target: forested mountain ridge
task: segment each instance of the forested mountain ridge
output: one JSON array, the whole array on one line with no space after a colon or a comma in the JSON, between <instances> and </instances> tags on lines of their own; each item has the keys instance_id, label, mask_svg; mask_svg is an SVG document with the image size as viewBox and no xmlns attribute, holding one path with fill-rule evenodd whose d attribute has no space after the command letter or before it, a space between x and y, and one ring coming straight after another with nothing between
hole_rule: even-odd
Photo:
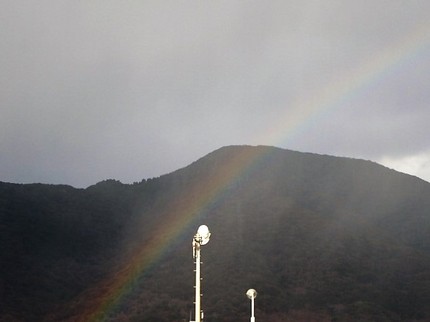
<instances>
[{"instance_id":1,"label":"forested mountain ridge","mask_svg":"<svg viewBox=\"0 0 430 322\"><path fill-rule=\"evenodd\" d=\"M199 224L207 224L212 232L211 242L203 248L203 305L206 321L249 321L249 302L244 293L249 288L257 288L256 316L263 321L430 321L430 184L420 179L391 170L369 161L302 153L270 147L231 146L216 150L185 168L163 176L130 185L108 180L84 189L58 185L0 183L0 321L78 321L87 318L112 321L188 321L193 304L193 261L191 255L191 239ZM115 308L97 316L82 313L102 304L94 300L103 292L101 287L129 268L133 258L149 250L141 246L163 244L157 257L133 279L126 296L115 302Z\"/></svg>"}]
</instances>

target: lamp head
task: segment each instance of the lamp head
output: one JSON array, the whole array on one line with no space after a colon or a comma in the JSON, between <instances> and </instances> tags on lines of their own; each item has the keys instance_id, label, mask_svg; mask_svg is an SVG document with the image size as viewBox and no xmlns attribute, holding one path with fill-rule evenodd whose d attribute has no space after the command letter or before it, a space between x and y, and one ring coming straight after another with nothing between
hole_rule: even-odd
<instances>
[{"instance_id":1,"label":"lamp head","mask_svg":"<svg viewBox=\"0 0 430 322\"><path fill-rule=\"evenodd\" d=\"M254 289L249 289L246 293L247 297L252 300L253 299L255 299L257 295L257 291Z\"/></svg>"},{"instance_id":2,"label":"lamp head","mask_svg":"<svg viewBox=\"0 0 430 322\"><path fill-rule=\"evenodd\" d=\"M211 233L206 225L202 225L198 228L197 232L197 236L201 238L201 245L204 245L208 243L210 238Z\"/></svg>"}]
</instances>

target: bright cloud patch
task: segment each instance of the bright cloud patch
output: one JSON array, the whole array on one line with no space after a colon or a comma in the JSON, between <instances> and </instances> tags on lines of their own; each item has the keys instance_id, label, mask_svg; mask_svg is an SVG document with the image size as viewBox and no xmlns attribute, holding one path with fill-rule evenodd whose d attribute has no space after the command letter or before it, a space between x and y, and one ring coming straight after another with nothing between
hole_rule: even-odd
<instances>
[{"instance_id":1,"label":"bright cloud patch","mask_svg":"<svg viewBox=\"0 0 430 322\"><path fill-rule=\"evenodd\" d=\"M416 176L430 182L430 152L426 153L421 153L419 154L400 157L384 157L377 162L382 163L383 165L401 172Z\"/></svg>"}]
</instances>

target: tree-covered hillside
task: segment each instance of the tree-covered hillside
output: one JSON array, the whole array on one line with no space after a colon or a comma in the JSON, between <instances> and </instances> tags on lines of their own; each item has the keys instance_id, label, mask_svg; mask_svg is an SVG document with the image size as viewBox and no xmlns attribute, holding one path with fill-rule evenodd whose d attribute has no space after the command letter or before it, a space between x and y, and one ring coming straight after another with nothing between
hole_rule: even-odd
<instances>
[{"instance_id":1,"label":"tree-covered hillside","mask_svg":"<svg viewBox=\"0 0 430 322\"><path fill-rule=\"evenodd\" d=\"M110 179L85 189L53 185L0 183L0 321L188 321L193 310L194 280L191 239L200 223L208 225L212 233L211 240L202 250L203 297L202 302L206 321L249 321L249 301L245 295L247 289L254 288L259 292L256 301L256 318L263 321L430 321L430 184L417 178L399 173L368 161L303 153L268 147L233 146L218 149L187 167L161 177L128 185Z\"/></svg>"}]
</instances>

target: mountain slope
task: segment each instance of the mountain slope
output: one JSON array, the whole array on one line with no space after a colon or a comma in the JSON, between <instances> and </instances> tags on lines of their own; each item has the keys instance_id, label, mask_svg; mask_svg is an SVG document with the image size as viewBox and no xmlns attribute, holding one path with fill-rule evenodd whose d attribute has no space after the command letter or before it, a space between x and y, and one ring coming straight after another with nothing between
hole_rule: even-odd
<instances>
[{"instance_id":1,"label":"mountain slope","mask_svg":"<svg viewBox=\"0 0 430 322\"><path fill-rule=\"evenodd\" d=\"M249 321L249 302L244 294L248 288L258 289L256 316L265 321L385 321L429 320L430 286L430 184L417 178L399 173L368 161L303 153L269 147L232 146L219 149L184 168L158 178L131 185L109 180L83 190L65 186L0 184L0 218L1 304L0 320L78 320L93 319L117 321L188 321L193 301L193 263L191 255L191 239L198 225L207 223L212 233L211 242L203 248L203 305L206 321ZM125 294L114 296L125 282L130 284ZM114 308L102 310L111 304Z\"/></svg>"}]
</instances>

